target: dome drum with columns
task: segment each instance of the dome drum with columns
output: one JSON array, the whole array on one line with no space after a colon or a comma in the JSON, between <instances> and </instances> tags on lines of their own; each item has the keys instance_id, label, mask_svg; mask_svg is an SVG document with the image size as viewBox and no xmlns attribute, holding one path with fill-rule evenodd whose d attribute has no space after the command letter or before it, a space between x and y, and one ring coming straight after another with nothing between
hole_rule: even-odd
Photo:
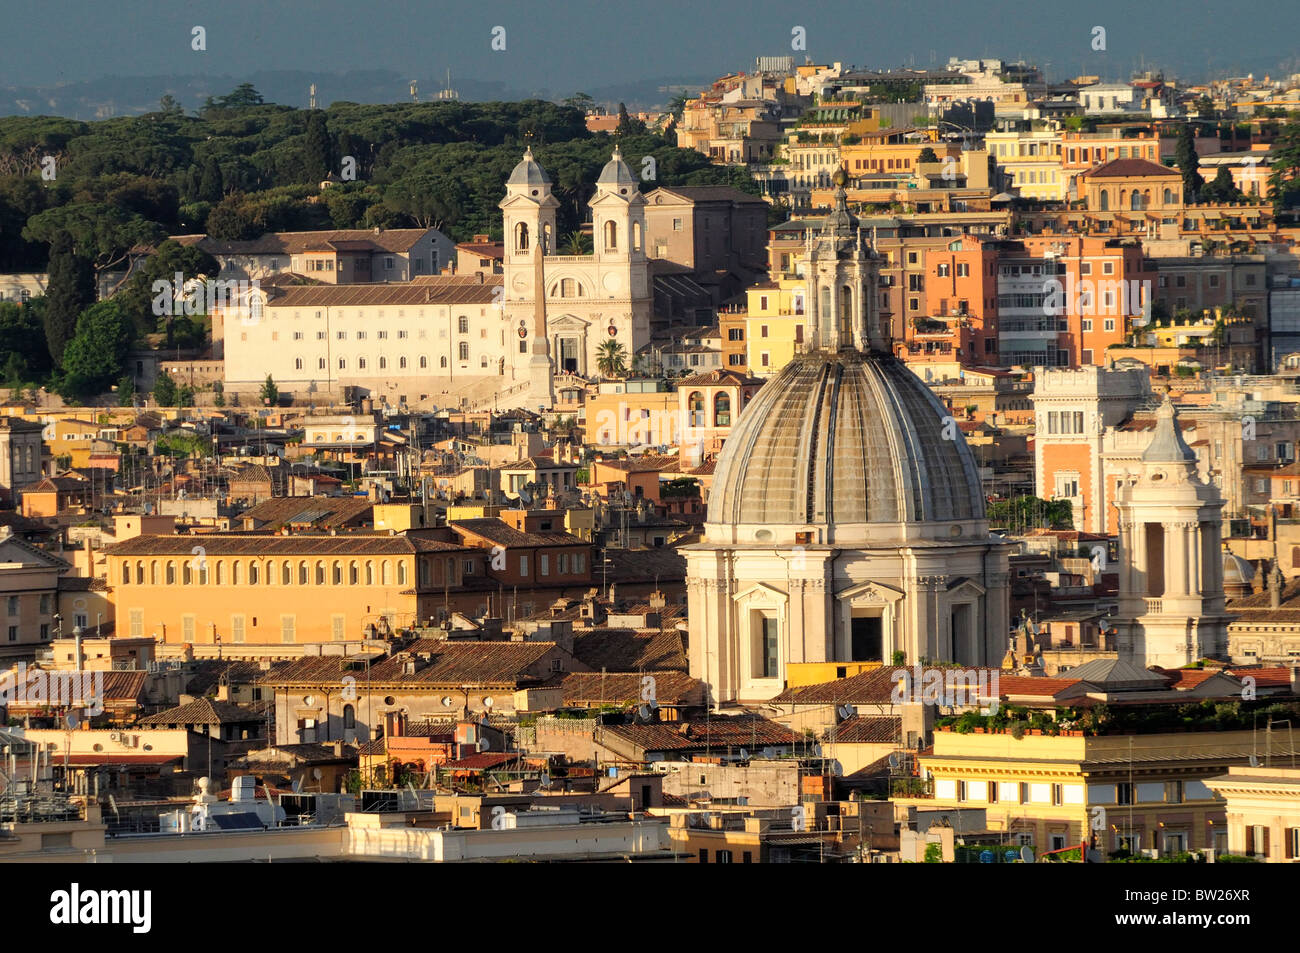
<instances>
[{"instance_id":1,"label":"dome drum with columns","mask_svg":"<svg viewBox=\"0 0 1300 953\"><path fill-rule=\"evenodd\" d=\"M878 260L847 207L841 181L834 210L807 248L809 319L807 347L762 388L740 415L719 456L702 542L686 548L691 674L709 683L714 703L758 702L781 692L792 664L890 660L900 651L909 665L927 659L996 666L1005 653L1009 629L1006 543L989 535L977 466L959 429L927 386L891 354L876 300Z\"/></svg>"}]
</instances>

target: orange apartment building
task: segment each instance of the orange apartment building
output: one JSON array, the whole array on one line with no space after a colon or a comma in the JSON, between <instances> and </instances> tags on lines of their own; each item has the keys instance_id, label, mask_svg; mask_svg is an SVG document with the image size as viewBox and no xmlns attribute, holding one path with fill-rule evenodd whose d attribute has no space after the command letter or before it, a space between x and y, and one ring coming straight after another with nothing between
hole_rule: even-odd
<instances>
[{"instance_id":1,"label":"orange apartment building","mask_svg":"<svg viewBox=\"0 0 1300 953\"><path fill-rule=\"evenodd\" d=\"M1033 236L1012 240L966 235L924 252L925 273L909 277L909 288L925 292L928 311L919 315L910 306L899 353L905 360L959 360L964 363L1034 366L1104 365L1107 348L1124 343L1136 317L1141 321L1151 297L1151 279L1140 244L1135 241L1083 235Z\"/></svg>"}]
</instances>

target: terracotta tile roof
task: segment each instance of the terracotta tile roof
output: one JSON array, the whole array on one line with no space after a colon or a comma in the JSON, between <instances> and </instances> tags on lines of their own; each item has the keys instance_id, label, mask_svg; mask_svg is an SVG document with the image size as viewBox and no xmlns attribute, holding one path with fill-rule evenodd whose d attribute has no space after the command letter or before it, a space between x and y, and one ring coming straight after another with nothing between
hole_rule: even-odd
<instances>
[{"instance_id":1,"label":"terracotta tile roof","mask_svg":"<svg viewBox=\"0 0 1300 953\"><path fill-rule=\"evenodd\" d=\"M224 676L231 684L251 684L261 676L263 670L257 661L241 660L197 660L191 664L192 673L182 689L186 695L204 695L216 688Z\"/></svg>"},{"instance_id":2,"label":"terracotta tile roof","mask_svg":"<svg viewBox=\"0 0 1300 953\"><path fill-rule=\"evenodd\" d=\"M854 716L827 730L824 736L826 741L837 743L898 743L901 738L901 723L899 719L886 717L868 717Z\"/></svg>"},{"instance_id":3,"label":"terracotta tile roof","mask_svg":"<svg viewBox=\"0 0 1300 953\"><path fill-rule=\"evenodd\" d=\"M479 518L456 521L448 524L453 531L461 530L502 546L554 546L579 545L586 546L590 544L571 534L562 532L531 533L517 530L497 518Z\"/></svg>"},{"instance_id":4,"label":"terracotta tile roof","mask_svg":"<svg viewBox=\"0 0 1300 953\"><path fill-rule=\"evenodd\" d=\"M1269 687L1289 687L1291 683L1291 670L1285 667L1259 668L1234 666L1229 670L1225 670L1228 674L1240 679L1248 676L1254 678L1258 686Z\"/></svg>"},{"instance_id":5,"label":"terracotta tile roof","mask_svg":"<svg viewBox=\"0 0 1300 953\"><path fill-rule=\"evenodd\" d=\"M499 276L479 282L477 275L441 276L403 283L301 286L287 287L269 301L272 308L300 308L445 305L485 305L493 303L502 284Z\"/></svg>"},{"instance_id":6,"label":"terracotta tile roof","mask_svg":"<svg viewBox=\"0 0 1300 953\"><path fill-rule=\"evenodd\" d=\"M895 673L907 672L910 679L915 671L912 667L890 665L843 678L816 684L786 689L771 700L775 704L795 705L860 704L892 704L895 687L899 681ZM1001 674L998 670L988 669L990 685L993 673ZM965 669L967 673L977 674L979 669ZM924 667L922 673L930 671L932 667ZM937 666L938 671L945 672L949 670Z\"/></svg>"},{"instance_id":7,"label":"terracotta tile roof","mask_svg":"<svg viewBox=\"0 0 1300 953\"><path fill-rule=\"evenodd\" d=\"M1002 697L1014 696L1029 697L1053 697L1078 684L1079 680L1066 677L1056 678L1007 675L1000 675L998 688Z\"/></svg>"},{"instance_id":8,"label":"terracotta tile roof","mask_svg":"<svg viewBox=\"0 0 1300 953\"><path fill-rule=\"evenodd\" d=\"M275 667L258 681L265 685L314 684L338 685L345 674L355 678L358 686L368 683L372 686L399 683L412 688L468 684L512 689L520 683L536 679L528 672L556 647L552 642L452 641L427 639L414 642L402 652L371 664L368 670L351 665L347 659L337 656L307 657L285 662ZM404 672L404 664L413 658L418 662L414 673Z\"/></svg>"},{"instance_id":9,"label":"terracotta tile roof","mask_svg":"<svg viewBox=\"0 0 1300 953\"><path fill-rule=\"evenodd\" d=\"M1082 174L1089 178L1179 176L1179 169L1168 167L1142 158L1119 158L1108 161Z\"/></svg>"},{"instance_id":10,"label":"terracotta tile roof","mask_svg":"<svg viewBox=\"0 0 1300 953\"><path fill-rule=\"evenodd\" d=\"M262 721L265 713L255 708L204 698L139 719L139 724L154 726L181 725L200 725L232 724Z\"/></svg>"},{"instance_id":11,"label":"terracotta tile roof","mask_svg":"<svg viewBox=\"0 0 1300 953\"><path fill-rule=\"evenodd\" d=\"M758 716L735 716L685 722L616 725L603 726L602 732L615 736L647 752L658 751L688 752L731 747L744 747L752 750L756 747L801 743L804 739L801 732L794 732L788 727Z\"/></svg>"},{"instance_id":12,"label":"terracotta tile roof","mask_svg":"<svg viewBox=\"0 0 1300 953\"><path fill-rule=\"evenodd\" d=\"M371 522L373 513L373 501L364 497L291 496L265 500L240 514L238 520L253 519L256 523L271 524L321 526L339 526Z\"/></svg>"},{"instance_id":13,"label":"terracotta tile roof","mask_svg":"<svg viewBox=\"0 0 1300 953\"><path fill-rule=\"evenodd\" d=\"M456 544L414 536L361 533L348 533L336 536L296 534L286 536L269 534L178 536L139 536L108 547L103 552L116 556L191 556L193 547L201 544L209 557L226 556L272 557L289 556L407 555L418 552L459 552L468 548Z\"/></svg>"},{"instance_id":14,"label":"terracotta tile roof","mask_svg":"<svg viewBox=\"0 0 1300 953\"><path fill-rule=\"evenodd\" d=\"M761 379L742 374L725 368L719 368L708 372L691 376L677 381L677 387L732 385L738 386L764 383Z\"/></svg>"},{"instance_id":15,"label":"terracotta tile roof","mask_svg":"<svg viewBox=\"0 0 1300 953\"><path fill-rule=\"evenodd\" d=\"M680 633L675 628L634 630L628 629L594 628L583 632L575 631L573 653L577 659L598 673L600 669L616 672L686 671L689 667Z\"/></svg>"},{"instance_id":16,"label":"terracotta tile roof","mask_svg":"<svg viewBox=\"0 0 1300 953\"><path fill-rule=\"evenodd\" d=\"M659 704L670 705L701 702L703 695L703 682L679 671L657 671L653 673L633 672L613 673L588 672L568 674L562 682L565 705L594 704L633 705L642 703L643 677L654 677L655 699Z\"/></svg>"}]
</instances>

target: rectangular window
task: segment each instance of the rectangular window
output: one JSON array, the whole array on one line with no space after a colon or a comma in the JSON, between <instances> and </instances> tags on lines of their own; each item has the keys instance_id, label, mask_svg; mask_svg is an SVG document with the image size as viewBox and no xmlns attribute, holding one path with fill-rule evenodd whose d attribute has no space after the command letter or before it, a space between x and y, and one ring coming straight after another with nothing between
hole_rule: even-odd
<instances>
[{"instance_id":1,"label":"rectangular window","mask_svg":"<svg viewBox=\"0 0 1300 953\"><path fill-rule=\"evenodd\" d=\"M196 625L196 616L192 615L182 615L182 635L183 641L192 643L195 639Z\"/></svg>"},{"instance_id":2,"label":"rectangular window","mask_svg":"<svg viewBox=\"0 0 1300 953\"><path fill-rule=\"evenodd\" d=\"M293 643L295 640L295 615L281 615L281 632L282 642L287 643Z\"/></svg>"},{"instance_id":3,"label":"rectangular window","mask_svg":"<svg viewBox=\"0 0 1300 953\"><path fill-rule=\"evenodd\" d=\"M519 561L519 572L522 577L527 577L528 573L528 554L521 554Z\"/></svg>"},{"instance_id":4,"label":"rectangular window","mask_svg":"<svg viewBox=\"0 0 1300 953\"><path fill-rule=\"evenodd\" d=\"M761 671L761 678L776 678L779 672L778 643L779 624L777 618L763 616L762 620Z\"/></svg>"},{"instance_id":5,"label":"rectangular window","mask_svg":"<svg viewBox=\"0 0 1300 953\"><path fill-rule=\"evenodd\" d=\"M544 553L539 555L539 572L541 576L549 576L549 555Z\"/></svg>"},{"instance_id":6,"label":"rectangular window","mask_svg":"<svg viewBox=\"0 0 1300 953\"><path fill-rule=\"evenodd\" d=\"M129 609L129 631L132 638L140 638L144 637L144 613L143 609L133 609Z\"/></svg>"},{"instance_id":7,"label":"rectangular window","mask_svg":"<svg viewBox=\"0 0 1300 953\"><path fill-rule=\"evenodd\" d=\"M331 618L331 634L334 641L343 641L345 638L345 616L341 615L333 615Z\"/></svg>"}]
</instances>

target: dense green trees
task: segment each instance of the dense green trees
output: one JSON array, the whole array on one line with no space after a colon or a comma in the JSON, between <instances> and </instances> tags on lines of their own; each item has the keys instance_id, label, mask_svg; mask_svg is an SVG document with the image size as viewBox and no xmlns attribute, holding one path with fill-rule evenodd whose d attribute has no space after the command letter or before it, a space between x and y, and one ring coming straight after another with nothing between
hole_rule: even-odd
<instances>
[{"instance_id":1,"label":"dense green trees","mask_svg":"<svg viewBox=\"0 0 1300 953\"><path fill-rule=\"evenodd\" d=\"M1184 124L1180 130L1175 150L1175 164L1182 174L1184 194L1188 202L1196 200L1205 182L1199 172L1199 160L1195 147L1191 124Z\"/></svg>"},{"instance_id":2,"label":"dense green trees","mask_svg":"<svg viewBox=\"0 0 1300 953\"><path fill-rule=\"evenodd\" d=\"M118 381L126 362L127 354L135 337L135 325L120 303L111 299L96 303L83 312L77 322L76 334L67 345L62 362L63 371L55 386L64 399L73 402L83 401L107 390Z\"/></svg>"},{"instance_id":3,"label":"dense green trees","mask_svg":"<svg viewBox=\"0 0 1300 953\"><path fill-rule=\"evenodd\" d=\"M56 233L53 239L48 267L48 280L46 302L43 320L47 347L50 355L56 364L62 361L64 350L73 336L82 311L95 301L96 291L93 273L86 259L74 253L71 237L63 233Z\"/></svg>"}]
</instances>

